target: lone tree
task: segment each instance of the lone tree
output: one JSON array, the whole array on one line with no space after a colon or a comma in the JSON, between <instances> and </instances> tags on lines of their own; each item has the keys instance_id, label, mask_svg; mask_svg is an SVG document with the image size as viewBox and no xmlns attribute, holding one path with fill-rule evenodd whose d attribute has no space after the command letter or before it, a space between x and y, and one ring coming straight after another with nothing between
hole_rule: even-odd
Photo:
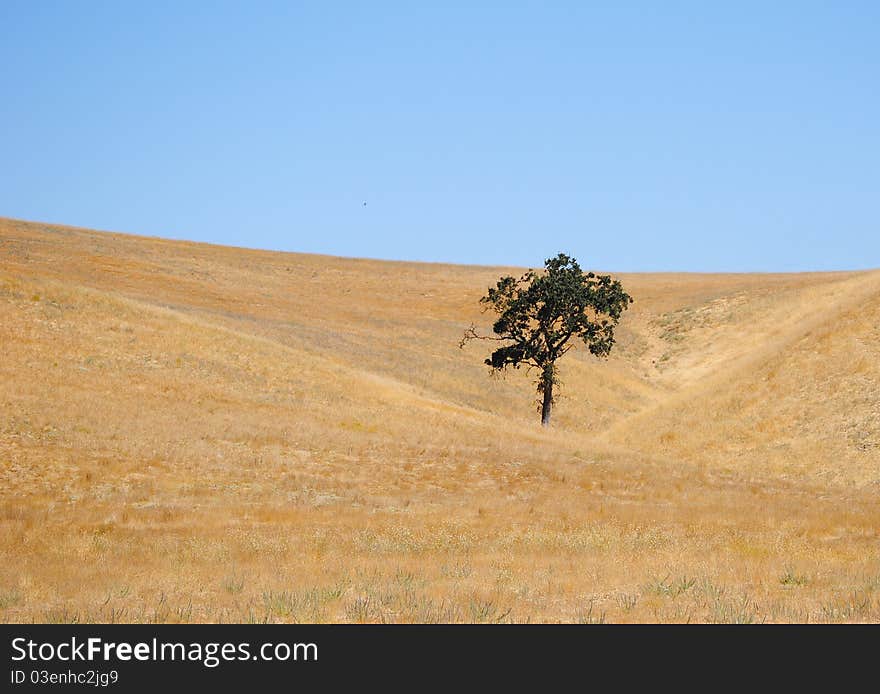
<instances>
[{"instance_id":1,"label":"lone tree","mask_svg":"<svg viewBox=\"0 0 880 694\"><path fill-rule=\"evenodd\" d=\"M541 371L536 383L541 402L541 421L543 426L549 425L553 401L553 387L558 384L556 361L574 346L573 337L582 340L595 356L608 356L615 341L614 330L623 312L633 300L624 290L620 282L607 275L597 275L592 272L584 273L575 259L562 253L545 261L545 272L528 271L518 280L511 276L503 276L480 302L500 315L493 325L494 337L478 335L473 324L464 334L459 347L473 339L501 341L506 343L495 350L484 362L497 372L511 366L518 368L523 365Z\"/></svg>"}]
</instances>

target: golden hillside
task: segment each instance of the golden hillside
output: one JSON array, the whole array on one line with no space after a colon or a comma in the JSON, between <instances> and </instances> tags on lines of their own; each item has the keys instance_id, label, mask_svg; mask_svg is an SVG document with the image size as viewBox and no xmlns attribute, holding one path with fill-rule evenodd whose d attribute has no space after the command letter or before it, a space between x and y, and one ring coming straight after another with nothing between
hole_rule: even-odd
<instances>
[{"instance_id":1,"label":"golden hillside","mask_svg":"<svg viewBox=\"0 0 880 694\"><path fill-rule=\"evenodd\" d=\"M483 363L487 345L457 346L467 325L489 326L477 300L500 274L521 269L384 262L229 248L0 219L0 621L879 621L880 611L880 272L760 275L620 274L635 303L623 318L615 351L606 362L576 350L560 362L563 383L551 430L540 428L531 378L523 371L492 379Z\"/></svg>"}]
</instances>

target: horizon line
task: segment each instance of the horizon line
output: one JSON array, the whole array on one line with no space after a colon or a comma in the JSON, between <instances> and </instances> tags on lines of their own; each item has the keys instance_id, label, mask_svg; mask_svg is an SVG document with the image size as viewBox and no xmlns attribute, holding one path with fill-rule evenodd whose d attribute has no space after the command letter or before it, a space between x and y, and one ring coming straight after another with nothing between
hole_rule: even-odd
<instances>
[{"instance_id":1,"label":"horizon line","mask_svg":"<svg viewBox=\"0 0 880 694\"><path fill-rule=\"evenodd\" d=\"M405 264L449 266L494 269L540 269L542 262L532 267L506 263L466 263L435 260L374 257L370 256L352 256L230 244L207 241L97 228L59 222L29 219L0 215L0 220L101 234L123 236L140 239L240 250L258 253L275 253L339 259L341 260ZM880 266L865 268L853 268L794 270L605 270L601 271L613 274L692 275L777 275L871 273L880 271Z\"/></svg>"}]
</instances>

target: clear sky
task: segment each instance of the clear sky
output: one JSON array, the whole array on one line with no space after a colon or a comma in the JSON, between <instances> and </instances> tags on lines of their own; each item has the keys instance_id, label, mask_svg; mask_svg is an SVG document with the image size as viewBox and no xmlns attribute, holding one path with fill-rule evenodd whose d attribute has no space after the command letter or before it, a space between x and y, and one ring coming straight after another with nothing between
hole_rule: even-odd
<instances>
[{"instance_id":1,"label":"clear sky","mask_svg":"<svg viewBox=\"0 0 880 694\"><path fill-rule=\"evenodd\" d=\"M607 270L773 271L880 267L880 3L876 2L440 2L64 2L1 0L0 5L0 215L151 235L262 248L384 258L535 266L560 251L575 255L585 267Z\"/></svg>"}]
</instances>

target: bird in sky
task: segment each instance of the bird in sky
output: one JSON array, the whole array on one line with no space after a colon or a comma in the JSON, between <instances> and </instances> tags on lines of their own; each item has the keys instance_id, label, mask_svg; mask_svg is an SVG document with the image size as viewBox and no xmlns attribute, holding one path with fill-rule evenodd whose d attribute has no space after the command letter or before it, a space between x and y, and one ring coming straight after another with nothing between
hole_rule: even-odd
<instances>
[{"instance_id":1,"label":"bird in sky","mask_svg":"<svg viewBox=\"0 0 880 694\"><path fill-rule=\"evenodd\" d=\"M365 201L364 200L362 204L364 208L365 207L367 206L367 202Z\"/></svg>"}]
</instances>

